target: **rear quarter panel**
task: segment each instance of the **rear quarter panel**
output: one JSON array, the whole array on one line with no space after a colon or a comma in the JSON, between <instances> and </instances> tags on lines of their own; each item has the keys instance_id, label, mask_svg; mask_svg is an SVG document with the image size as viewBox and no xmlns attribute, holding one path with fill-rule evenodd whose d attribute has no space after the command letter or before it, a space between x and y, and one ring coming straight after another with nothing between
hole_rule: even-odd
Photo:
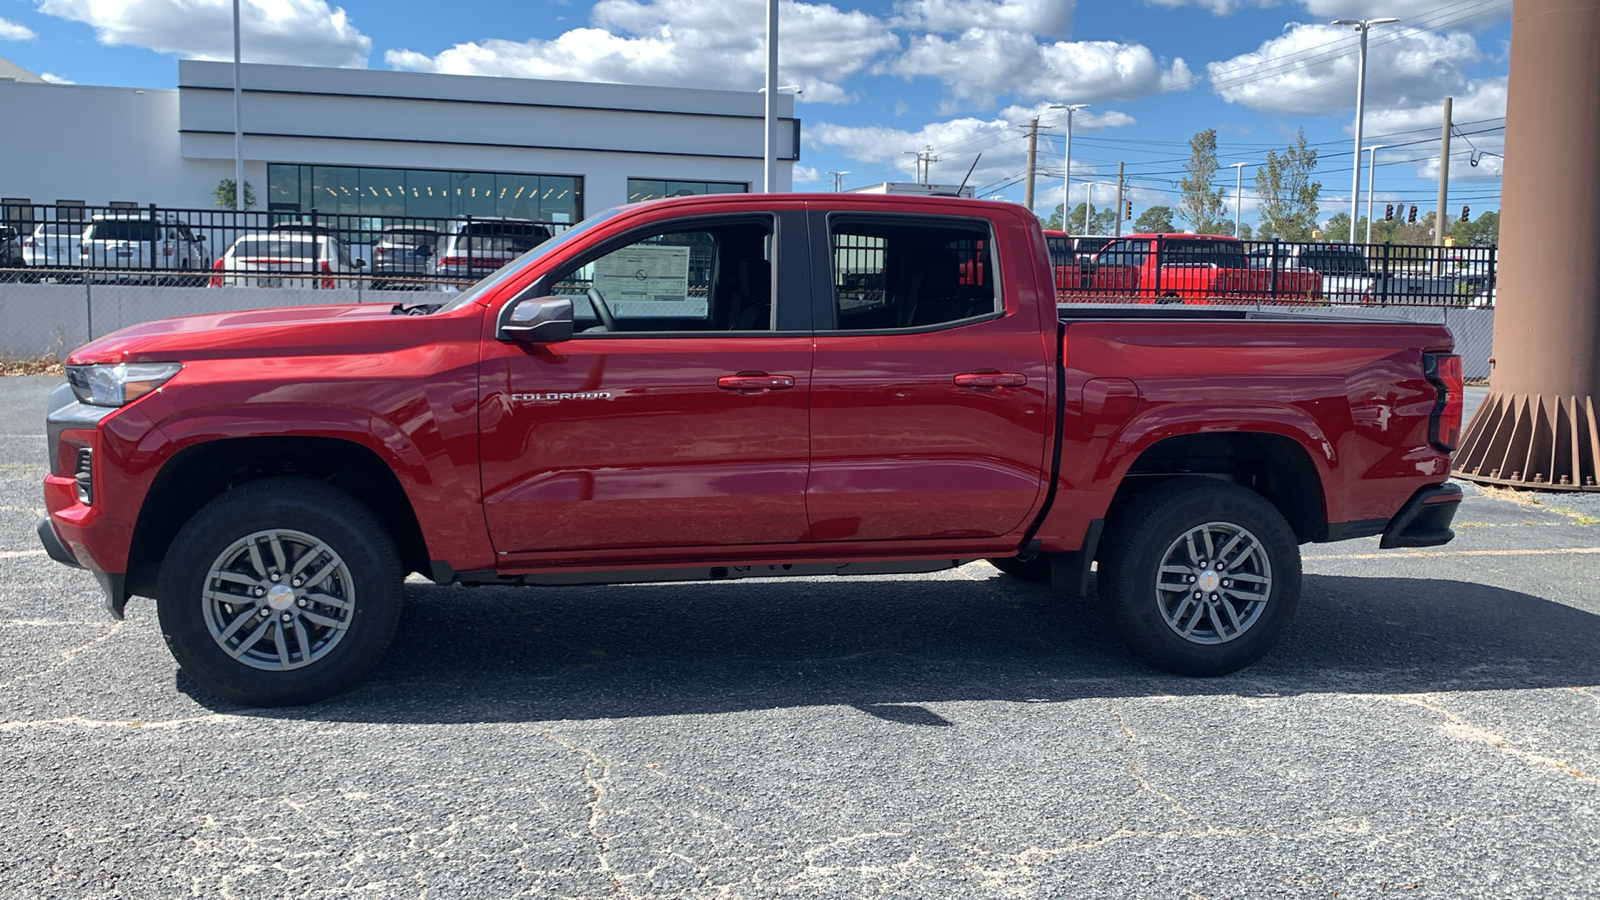
<instances>
[{"instance_id":1,"label":"rear quarter panel","mask_svg":"<svg viewBox=\"0 0 1600 900\"><path fill-rule=\"evenodd\" d=\"M1429 444L1429 418L1437 393L1422 375L1421 353L1451 349L1451 337L1442 327L1412 324L1291 320L1215 320L1077 321L1064 324L1064 400L1063 441L1057 500L1038 534L1045 550L1076 550L1090 520L1104 517L1119 483L1142 452L1167 437L1218 432L1254 432L1289 437L1305 451L1320 479L1326 520L1333 523L1390 518L1417 488L1446 479L1450 457ZM1102 377L1126 378L1137 384L1140 398L1134 412L1114 434L1097 439L1084 428L1084 383Z\"/></svg>"}]
</instances>

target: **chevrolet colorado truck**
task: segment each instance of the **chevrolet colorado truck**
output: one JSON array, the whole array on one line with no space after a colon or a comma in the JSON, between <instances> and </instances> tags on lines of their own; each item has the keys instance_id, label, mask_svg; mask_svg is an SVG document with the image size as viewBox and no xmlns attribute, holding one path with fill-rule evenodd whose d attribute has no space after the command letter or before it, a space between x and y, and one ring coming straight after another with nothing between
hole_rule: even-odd
<instances>
[{"instance_id":1,"label":"chevrolet colorado truck","mask_svg":"<svg viewBox=\"0 0 1600 900\"><path fill-rule=\"evenodd\" d=\"M1153 666L1188 675L1226 674L1263 656L1291 620L1300 590L1299 544L1381 535L1383 547L1443 544L1461 492L1446 479L1461 422L1462 374L1446 329L1424 324L1293 318L1209 308L1058 308L1045 240L1035 217L1018 205L950 198L824 194L676 198L610 209L547 241L443 304L321 306L201 315L134 325L73 351L47 416L50 464L39 536L53 559L92 571L117 618L131 595L154 597L163 636L181 667L213 694L258 705L307 703L353 684L382 653L400 618L408 572L442 584L533 586L927 572L987 559L1010 577L1051 582L1064 596L1096 595L1121 638Z\"/></svg>"}]
</instances>

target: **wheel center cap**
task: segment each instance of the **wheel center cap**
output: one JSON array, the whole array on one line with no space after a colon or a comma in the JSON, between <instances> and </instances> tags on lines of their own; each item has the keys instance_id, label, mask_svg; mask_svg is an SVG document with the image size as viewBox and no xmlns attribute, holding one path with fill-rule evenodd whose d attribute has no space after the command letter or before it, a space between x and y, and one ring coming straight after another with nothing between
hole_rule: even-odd
<instances>
[{"instance_id":1,"label":"wheel center cap","mask_svg":"<svg viewBox=\"0 0 1600 900\"><path fill-rule=\"evenodd\" d=\"M287 609L294 604L295 596L294 589L286 585L279 584L271 587L265 595L266 602L272 609L280 611Z\"/></svg>"},{"instance_id":2,"label":"wheel center cap","mask_svg":"<svg viewBox=\"0 0 1600 900\"><path fill-rule=\"evenodd\" d=\"M1220 586L1221 576L1213 570L1204 570L1198 577L1196 587L1203 592L1213 592Z\"/></svg>"}]
</instances>

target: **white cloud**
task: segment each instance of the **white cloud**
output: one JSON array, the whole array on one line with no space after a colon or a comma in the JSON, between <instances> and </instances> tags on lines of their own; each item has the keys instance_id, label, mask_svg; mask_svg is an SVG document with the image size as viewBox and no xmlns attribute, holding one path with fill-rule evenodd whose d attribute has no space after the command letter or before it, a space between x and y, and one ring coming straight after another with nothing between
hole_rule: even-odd
<instances>
[{"instance_id":1,"label":"white cloud","mask_svg":"<svg viewBox=\"0 0 1600 900\"><path fill-rule=\"evenodd\" d=\"M1511 0L1479 0L1475 2L1448 2L1444 0L1296 0L1307 16L1324 21L1343 18L1356 19L1396 17L1408 24L1435 27L1482 25L1504 18L1511 10ZM1169 8L1197 6L1222 17L1244 8L1268 8L1278 6L1280 0L1143 0L1148 5Z\"/></svg>"},{"instance_id":2,"label":"white cloud","mask_svg":"<svg viewBox=\"0 0 1600 900\"><path fill-rule=\"evenodd\" d=\"M40 78L44 81L53 84L70 85L77 84L73 80L47 72L42 72Z\"/></svg>"},{"instance_id":3,"label":"white cloud","mask_svg":"<svg viewBox=\"0 0 1600 900\"><path fill-rule=\"evenodd\" d=\"M26 41L34 39L37 35L31 29L21 24L0 17L0 40L13 41Z\"/></svg>"},{"instance_id":4,"label":"white cloud","mask_svg":"<svg viewBox=\"0 0 1600 900\"><path fill-rule=\"evenodd\" d=\"M1214 92L1230 103L1238 103L1263 112L1286 114L1326 114L1354 107L1357 70L1356 36L1340 26L1292 24L1279 36L1263 43L1258 49L1229 59L1206 64ZM1369 44L1367 102L1376 107L1404 107L1465 90L1467 83L1464 68L1485 58L1474 39L1466 33L1443 34L1401 29L1392 35L1376 34Z\"/></svg>"},{"instance_id":5,"label":"white cloud","mask_svg":"<svg viewBox=\"0 0 1600 900\"><path fill-rule=\"evenodd\" d=\"M1074 0L902 0L896 7L899 27L936 32L957 33L976 28L1028 33L1046 37L1064 37L1070 33Z\"/></svg>"},{"instance_id":6,"label":"white cloud","mask_svg":"<svg viewBox=\"0 0 1600 900\"><path fill-rule=\"evenodd\" d=\"M932 34L915 39L905 54L882 67L884 71L904 77L929 76L941 81L952 98L981 102L1005 95L1089 102L1131 98L1182 85L1191 80L1190 70L1180 57L1165 69L1146 46L1108 41L1061 41L1041 44L1028 34L973 28L952 40Z\"/></svg>"},{"instance_id":7,"label":"white cloud","mask_svg":"<svg viewBox=\"0 0 1600 900\"><path fill-rule=\"evenodd\" d=\"M1454 137L1452 143L1451 180L1496 178L1501 174L1504 132L1497 129L1506 113L1507 77L1500 76L1470 81L1465 90L1455 94L1452 101L1452 120L1465 135ZM1417 132L1405 136L1410 140L1435 138L1442 123L1442 100L1431 100L1410 105L1375 109L1366 113L1365 126L1369 134L1390 134ZM1380 162L1388 155L1416 159L1421 149L1431 152L1417 163L1416 177L1436 180L1439 168L1438 149L1436 142L1431 146L1402 148L1380 151ZM1496 155L1481 156L1477 167L1470 166L1468 162L1474 148Z\"/></svg>"},{"instance_id":8,"label":"white cloud","mask_svg":"<svg viewBox=\"0 0 1600 900\"><path fill-rule=\"evenodd\" d=\"M1168 8L1175 8L1192 5L1207 9L1216 15L1228 15L1241 8L1266 8L1278 6L1277 0L1145 0L1146 4Z\"/></svg>"},{"instance_id":9,"label":"white cloud","mask_svg":"<svg viewBox=\"0 0 1600 900\"><path fill-rule=\"evenodd\" d=\"M41 0L40 12L93 26L101 44L140 46L160 52L205 59L232 59L232 17L230 0ZM353 26L343 8L330 8L326 0L244 0L242 7L242 54L248 62L353 67L365 67L372 41Z\"/></svg>"},{"instance_id":10,"label":"white cloud","mask_svg":"<svg viewBox=\"0 0 1600 900\"><path fill-rule=\"evenodd\" d=\"M1038 115L1042 125L1056 124L1063 114L1042 104L1032 107L1010 106L994 119L966 117L930 123L915 131L878 126L846 126L820 122L808 127L805 138L808 144L832 150L859 162L886 166L899 174L886 179L868 170L858 171L854 180L914 180L916 173L915 151L931 146L937 159L930 167L930 182L958 184L977 159L968 185L991 188L1021 178L1026 165L1025 125L1016 124ZM1061 157L1045 149L1042 141L1037 166L1041 174L1037 183L1036 200L1044 212L1053 209L1060 192ZM1074 118L1074 134L1135 124L1132 117L1112 109L1093 116L1080 112ZM1096 168L1080 159L1073 160L1074 179L1101 175ZM1075 196L1087 189L1074 183ZM1048 186L1051 180L1056 181L1053 194Z\"/></svg>"},{"instance_id":11,"label":"white cloud","mask_svg":"<svg viewBox=\"0 0 1600 900\"><path fill-rule=\"evenodd\" d=\"M792 168L792 182L795 184L808 184L815 183L821 180L821 174L817 168L804 166L796 164Z\"/></svg>"},{"instance_id":12,"label":"white cloud","mask_svg":"<svg viewBox=\"0 0 1600 900\"><path fill-rule=\"evenodd\" d=\"M549 40L512 41L495 39L458 44L432 56L407 49L386 52L386 63L398 68L450 73L749 90L762 86L765 69L765 3L761 0L729 0L712 4L696 0L600 0L591 11L592 27L573 29ZM836 103L855 99L841 84L883 54L899 49L899 41L884 22L860 11L842 11L832 5L787 1L780 8L780 82L801 84L805 102Z\"/></svg>"}]
</instances>

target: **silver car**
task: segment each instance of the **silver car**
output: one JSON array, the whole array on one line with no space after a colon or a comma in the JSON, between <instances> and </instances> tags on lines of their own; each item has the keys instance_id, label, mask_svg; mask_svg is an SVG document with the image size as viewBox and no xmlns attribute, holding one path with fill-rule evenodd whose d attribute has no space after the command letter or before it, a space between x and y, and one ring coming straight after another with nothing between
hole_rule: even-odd
<instances>
[{"instance_id":1,"label":"silver car","mask_svg":"<svg viewBox=\"0 0 1600 900\"><path fill-rule=\"evenodd\" d=\"M81 249L81 237L88 223L80 221L43 223L36 226L31 234L22 240L23 265L33 268L60 270L77 270L82 268ZM44 277L61 273L37 273Z\"/></svg>"}]
</instances>

